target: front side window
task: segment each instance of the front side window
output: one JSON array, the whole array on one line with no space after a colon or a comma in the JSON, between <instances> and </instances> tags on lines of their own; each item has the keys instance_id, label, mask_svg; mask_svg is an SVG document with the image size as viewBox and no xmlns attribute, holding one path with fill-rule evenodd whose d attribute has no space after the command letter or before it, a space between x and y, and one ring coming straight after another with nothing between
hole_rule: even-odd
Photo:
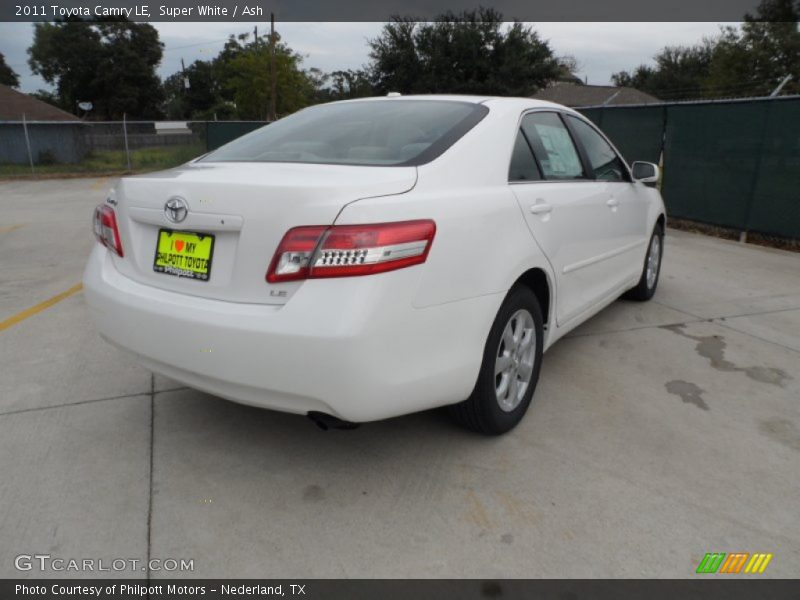
<instances>
[{"instance_id":1,"label":"front side window","mask_svg":"<svg viewBox=\"0 0 800 600\"><path fill-rule=\"evenodd\" d=\"M583 167L577 150L565 126L557 114L546 112L539 112L526 115L522 122L522 129L530 143L546 179L567 180L584 178Z\"/></svg>"},{"instance_id":2,"label":"front side window","mask_svg":"<svg viewBox=\"0 0 800 600\"><path fill-rule=\"evenodd\" d=\"M584 148L591 168L596 179L607 181L626 181L626 170L624 164L613 149L603 137L596 132L592 127L580 119L567 115L566 117L571 125L579 142Z\"/></svg>"},{"instance_id":3,"label":"front side window","mask_svg":"<svg viewBox=\"0 0 800 600\"><path fill-rule=\"evenodd\" d=\"M532 181L536 181L542 178L531 149L521 129L517 133L509 169L509 181L513 182Z\"/></svg>"},{"instance_id":4,"label":"front side window","mask_svg":"<svg viewBox=\"0 0 800 600\"><path fill-rule=\"evenodd\" d=\"M409 100L395 99L346 102L320 105L303 110L244 136L212 152L201 160L207 162L286 162L355 165L415 166L429 162L443 153L484 117L489 110L483 105L459 101Z\"/></svg>"}]
</instances>

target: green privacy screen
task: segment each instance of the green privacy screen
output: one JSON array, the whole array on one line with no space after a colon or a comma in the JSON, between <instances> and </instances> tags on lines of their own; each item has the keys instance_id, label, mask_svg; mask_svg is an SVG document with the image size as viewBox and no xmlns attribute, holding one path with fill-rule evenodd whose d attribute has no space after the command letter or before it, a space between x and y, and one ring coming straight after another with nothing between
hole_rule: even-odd
<instances>
[{"instance_id":1,"label":"green privacy screen","mask_svg":"<svg viewBox=\"0 0 800 600\"><path fill-rule=\"evenodd\" d=\"M267 123L260 121L209 121L207 125L207 150L211 151L237 138L263 126Z\"/></svg>"},{"instance_id":2,"label":"green privacy screen","mask_svg":"<svg viewBox=\"0 0 800 600\"><path fill-rule=\"evenodd\" d=\"M581 109L582 113L602 129L629 163L639 160L649 162L658 163L661 152L665 108L661 106L649 107L644 106L623 108L607 107Z\"/></svg>"},{"instance_id":3,"label":"green privacy screen","mask_svg":"<svg viewBox=\"0 0 800 600\"><path fill-rule=\"evenodd\" d=\"M800 238L800 97L722 102L691 103L640 107L609 107L580 109L582 113L601 127L629 161L643 160L657 163L663 138L663 172L662 191L669 215L736 229Z\"/></svg>"},{"instance_id":4,"label":"green privacy screen","mask_svg":"<svg viewBox=\"0 0 800 600\"><path fill-rule=\"evenodd\" d=\"M792 101L771 102L767 109L766 124L760 156L760 161L747 228L756 231L762 231L788 237L800 238L800 99Z\"/></svg>"},{"instance_id":5,"label":"green privacy screen","mask_svg":"<svg viewBox=\"0 0 800 600\"><path fill-rule=\"evenodd\" d=\"M765 124L766 104L762 102L680 105L668 107L663 188L663 193L669 214L708 223L745 230L749 201L756 178L761 142Z\"/></svg>"}]
</instances>

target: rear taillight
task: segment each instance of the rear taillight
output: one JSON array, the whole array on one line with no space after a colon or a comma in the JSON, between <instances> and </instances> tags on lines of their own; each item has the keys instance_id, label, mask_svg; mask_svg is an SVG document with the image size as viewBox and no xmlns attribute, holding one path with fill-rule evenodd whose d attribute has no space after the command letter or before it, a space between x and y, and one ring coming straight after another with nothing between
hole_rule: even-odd
<instances>
[{"instance_id":1,"label":"rear taillight","mask_svg":"<svg viewBox=\"0 0 800 600\"><path fill-rule=\"evenodd\" d=\"M269 267L266 278L268 282L275 283L310 278L338 277L368 275L402 268L425 262L436 230L435 223L430 219L404 222L363 225L348 225L297 227L288 231L279 245Z\"/></svg>"},{"instance_id":2,"label":"rear taillight","mask_svg":"<svg viewBox=\"0 0 800 600\"><path fill-rule=\"evenodd\" d=\"M285 234L278 247L267 272L267 281L273 283L277 282L304 279L308 277L311 258L317 246L321 236L327 231L328 227L324 226L313 226L311 227L299 227L291 229Z\"/></svg>"},{"instance_id":3,"label":"rear taillight","mask_svg":"<svg viewBox=\"0 0 800 600\"><path fill-rule=\"evenodd\" d=\"M106 205L100 205L95 208L93 225L95 235L98 241L121 257L124 256L116 218L115 211L110 207Z\"/></svg>"}]
</instances>

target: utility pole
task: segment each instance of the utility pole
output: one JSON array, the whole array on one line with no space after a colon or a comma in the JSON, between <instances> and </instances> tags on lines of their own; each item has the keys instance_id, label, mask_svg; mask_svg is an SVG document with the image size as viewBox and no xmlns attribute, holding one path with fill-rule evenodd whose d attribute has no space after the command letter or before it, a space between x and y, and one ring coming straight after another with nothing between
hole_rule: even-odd
<instances>
[{"instance_id":1,"label":"utility pole","mask_svg":"<svg viewBox=\"0 0 800 600\"><path fill-rule=\"evenodd\" d=\"M276 106L277 84L276 59L275 48L275 20L274 13L269 14L271 18L270 25L271 23L270 46L270 74L271 84L270 103L268 121L276 121Z\"/></svg>"},{"instance_id":2,"label":"utility pole","mask_svg":"<svg viewBox=\"0 0 800 600\"><path fill-rule=\"evenodd\" d=\"M184 60L185 59L181 58L181 66L182 70L183 86L184 90L188 90L190 88L190 84L188 76L187 76L185 67Z\"/></svg>"},{"instance_id":3,"label":"utility pole","mask_svg":"<svg viewBox=\"0 0 800 600\"><path fill-rule=\"evenodd\" d=\"M189 79L186 73L185 65L183 57L181 58L182 80L182 96L186 97L190 88L190 84ZM186 101L183 105L184 110L181 111L181 115L188 118L190 116L189 113Z\"/></svg>"}]
</instances>

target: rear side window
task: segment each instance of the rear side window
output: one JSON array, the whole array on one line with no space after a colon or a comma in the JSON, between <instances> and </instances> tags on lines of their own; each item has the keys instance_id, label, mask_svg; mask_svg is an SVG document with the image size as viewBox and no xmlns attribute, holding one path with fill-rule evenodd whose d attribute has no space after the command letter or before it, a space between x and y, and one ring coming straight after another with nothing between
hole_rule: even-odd
<instances>
[{"instance_id":1,"label":"rear side window","mask_svg":"<svg viewBox=\"0 0 800 600\"><path fill-rule=\"evenodd\" d=\"M517 134L512 154L509 170L509 181L513 182L541 180L541 176L532 151L522 131L520 129Z\"/></svg>"},{"instance_id":2,"label":"rear side window","mask_svg":"<svg viewBox=\"0 0 800 600\"><path fill-rule=\"evenodd\" d=\"M459 101L446 101L389 99L325 104L303 110L244 136L212 152L201 160L207 162L233 161L246 162L283 162L361 165L413 166L429 162L440 155L457 141L489 112L483 105Z\"/></svg>"},{"instance_id":3,"label":"rear side window","mask_svg":"<svg viewBox=\"0 0 800 600\"><path fill-rule=\"evenodd\" d=\"M584 178L584 172L578 152L565 126L557 114L545 112L528 114L524 117L522 123L522 129L532 146L546 179L565 180Z\"/></svg>"},{"instance_id":4,"label":"rear side window","mask_svg":"<svg viewBox=\"0 0 800 600\"><path fill-rule=\"evenodd\" d=\"M586 153L591 168L596 179L607 181L627 181L625 165L610 145L589 125L580 119L567 115L570 124L576 136Z\"/></svg>"}]
</instances>

